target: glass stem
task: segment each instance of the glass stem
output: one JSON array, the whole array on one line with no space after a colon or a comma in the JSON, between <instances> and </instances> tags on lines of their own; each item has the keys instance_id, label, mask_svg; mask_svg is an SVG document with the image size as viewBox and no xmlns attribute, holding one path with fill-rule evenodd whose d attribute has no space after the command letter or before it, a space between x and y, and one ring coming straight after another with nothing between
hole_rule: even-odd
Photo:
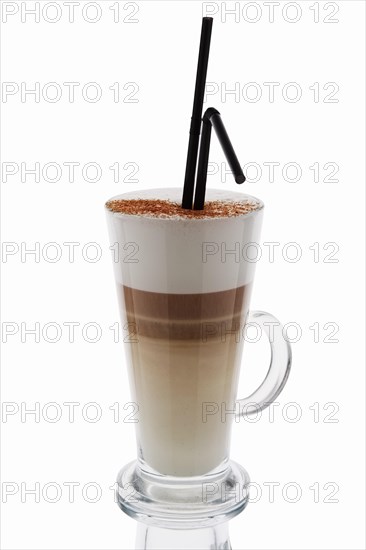
<instances>
[{"instance_id":1,"label":"glass stem","mask_svg":"<svg viewBox=\"0 0 366 550\"><path fill-rule=\"evenodd\" d=\"M136 550L214 550L231 550L231 546L229 538L228 521L212 527L199 529L176 530L178 529L167 529L138 523L136 541Z\"/></svg>"}]
</instances>

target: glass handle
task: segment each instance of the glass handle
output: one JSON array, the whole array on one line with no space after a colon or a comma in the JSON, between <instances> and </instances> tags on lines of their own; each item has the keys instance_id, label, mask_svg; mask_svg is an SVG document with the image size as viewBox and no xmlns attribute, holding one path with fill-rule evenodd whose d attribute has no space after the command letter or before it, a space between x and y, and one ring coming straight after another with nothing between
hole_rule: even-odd
<instances>
[{"instance_id":1,"label":"glass handle","mask_svg":"<svg viewBox=\"0 0 366 550\"><path fill-rule=\"evenodd\" d=\"M245 398L237 400L239 404L239 411L236 416L239 417L254 414L264 409L272 403L280 393L284 387L287 381L291 367L292 357L291 348L289 343L285 338L283 334L283 327L275 317L268 313L260 311L254 311L249 313L248 319L246 324L254 324L260 327L263 332L267 335L270 345L271 351L271 358L269 368L265 378L261 385L249 396Z\"/></svg>"}]
</instances>

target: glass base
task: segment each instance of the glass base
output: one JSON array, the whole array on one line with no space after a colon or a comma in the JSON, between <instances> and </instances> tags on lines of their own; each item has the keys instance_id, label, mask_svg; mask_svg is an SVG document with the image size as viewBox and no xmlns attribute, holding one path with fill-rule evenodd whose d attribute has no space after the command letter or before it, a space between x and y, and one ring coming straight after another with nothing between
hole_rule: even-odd
<instances>
[{"instance_id":1,"label":"glass base","mask_svg":"<svg viewBox=\"0 0 366 550\"><path fill-rule=\"evenodd\" d=\"M250 479L245 469L233 461L228 461L224 470L219 472L196 477L179 477L166 476L146 471L137 460L126 465L118 474L116 496L119 507L127 514L140 522L165 528L176 529L195 529L215 525L228 520L240 513L248 503Z\"/></svg>"},{"instance_id":2,"label":"glass base","mask_svg":"<svg viewBox=\"0 0 366 550\"><path fill-rule=\"evenodd\" d=\"M199 529L166 529L137 522L136 544L135 549L140 550L210 550L214 549L219 550L232 550L229 535L228 522L218 524L210 527L206 527Z\"/></svg>"}]
</instances>

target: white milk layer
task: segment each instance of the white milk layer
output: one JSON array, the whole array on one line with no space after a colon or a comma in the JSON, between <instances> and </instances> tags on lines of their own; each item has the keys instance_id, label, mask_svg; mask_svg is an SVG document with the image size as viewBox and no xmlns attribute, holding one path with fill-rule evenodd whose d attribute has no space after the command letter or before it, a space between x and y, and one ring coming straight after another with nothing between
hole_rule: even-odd
<instances>
[{"instance_id":1,"label":"white milk layer","mask_svg":"<svg viewBox=\"0 0 366 550\"><path fill-rule=\"evenodd\" d=\"M206 200L257 202L259 206L258 210L237 216L214 218L186 218L177 216L165 218L144 214L139 215L133 214L115 213L106 209L111 244L113 252L116 281L133 288L152 292L167 293L204 293L228 290L253 282L263 214L263 203L254 197L238 192L223 190L207 189ZM110 200L123 199L151 199L168 200L181 204L182 188L163 188L135 191L115 196Z\"/></svg>"},{"instance_id":2,"label":"white milk layer","mask_svg":"<svg viewBox=\"0 0 366 550\"><path fill-rule=\"evenodd\" d=\"M143 458L150 466L161 474L177 476L196 476L205 474L217 468L229 455L231 432L243 343L242 338L237 342L234 334L228 334L223 343L220 338L210 342L169 340L140 337L137 345L126 346L132 358L129 363L131 386L134 390L133 398L139 405L136 428L139 448ZM230 411L222 417L223 411Z\"/></svg>"}]
</instances>

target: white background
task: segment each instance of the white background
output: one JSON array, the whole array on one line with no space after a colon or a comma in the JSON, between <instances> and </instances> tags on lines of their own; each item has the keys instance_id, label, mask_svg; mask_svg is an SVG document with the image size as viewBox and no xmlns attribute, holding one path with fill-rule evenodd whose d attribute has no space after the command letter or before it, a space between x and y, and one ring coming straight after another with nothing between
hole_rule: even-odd
<instances>
[{"instance_id":1,"label":"white background","mask_svg":"<svg viewBox=\"0 0 366 550\"><path fill-rule=\"evenodd\" d=\"M364 107L364 2L356 1L283 3L275 7L273 23L266 2L237 2L237 15L225 15L222 3L178 2L119 2L119 21L113 22L117 3L99 0L100 20L91 24L98 11L80 0L73 23L69 22L69 9L63 2L51 3L38 22L21 10L34 8L34 2L2 2L2 80L31 88L40 83L39 103L33 95L2 95L3 137L2 161L20 170L3 181L2 238L10 255L3 255L3 348L2 397L7 414L2 416L3 549L125 549L134 547L136 523L119 511L110 488L120 467L135 456L134 424L123 422L130 409L122 410L130 400L122 343L114 343L110 327L119 320L103 208L104 200L120 192L159 186L179 186L183 182L201 19L209 8L216 10L207 80L213 93L205 105L220 109L241 163L257 163L246 168L250 177L259 165L263 173L257 182L247 182L242 189L263 199L266 205L262 241L279 243L272 263L266 247L258 264L251 307L271 311L285 323L298 323L288 333L294 339L300 325L301 337L293 345L293 370L270 423L268 410L257 423L242 422L233 428L232 457L245 466L263 494L229 525L233 548L272 549L364 549L363 529L364 507L364 448L363 275ZM246 345L246 376L240 380L240 395L248 394L265 373L265 350L261 343ZM20 173L21 162L30 167L55 162L63 168L59 181L51 182L52 169L36 183L34 175ZM81 329L89 322L98 323L103 334L97 343L86 342ZM103 96L95 103L83 98L81 90L88 82L98 82ZM98 163L103 173L97 182L86 181L80 169L88 162ZM285 261L281 252L288 242L297 242L302 254L297 262ZM219 172L208 177L208 187L237 188L230 176L223 183ZM210 160L218 165L225 160L213 135ZM46 323L57 323L62 331L59 341L50 343L56 332L41 333ZM37 402L41 409L39 423L31 413L21 419L21 407L33 408ZM20 327L32 328L38 321L41 331L39 344ZM283 166L291 162L302 167L298 182L291 169L282 175ZM98 423L89 421L96 410L84 405L96 401L103 415ZM79 162L74 182L70 182L65 162ZM57 411L43 405L55 401L63 414L57 423L49 420ZM21 256L22 249L36 246L41 247L39 261L32 255ZM65 82L78 82L74 102L70 102ZM77 402L74 423L70 422L65 402ZM135 182L122 181L132 170L126 163L138 164ZM70 343L65 322L76 322L74 343ZM57 83L63 95L53 103L55 88L43 88L49 82ZM102 253L100 261L90 261L96 249L84 245L96 242ZM280 163L271 182L265 162ZM324 261L334 248L322 249L328 243L336 243L335 262ZM65 242L79 243L72 263ZM333 171L324 164L335 163L339 169L331 182L323 179ZM57 249L44 246L56 242L62 255L54 264L50 259ZM120 163L120 181L115 183L110 165ZM114 103L111 85L120 82L120 100ZM39 482L40 502L23 490L34 488ZM66 482L78 483L72 503ZM119 422L114 422L112 405L120 402ZM326 342L334 324L339 326L334 342ZM94 498L93 486L102 490L98 502L87 502ZM224 94L238 83L239 97ZM268 482L277 482L273 500L269 494ZM314 162L320 165L319 182L314 181ZM277 82L272 100L266 82ZM315 341L313 323L319 323L319 343ZM93 483L85 499L81 493L86 483ZM313 243L319 243L319 262L314 256ZM138 85L135 102L125 102ZM295 91L302 91L298 101L290 101ZM4 10L17 12L4 21ZM314 83L319 83L319 97L315 96ZM319 487L319 502L315 502L315 487Z\"/></svg>"}]
</instances>

